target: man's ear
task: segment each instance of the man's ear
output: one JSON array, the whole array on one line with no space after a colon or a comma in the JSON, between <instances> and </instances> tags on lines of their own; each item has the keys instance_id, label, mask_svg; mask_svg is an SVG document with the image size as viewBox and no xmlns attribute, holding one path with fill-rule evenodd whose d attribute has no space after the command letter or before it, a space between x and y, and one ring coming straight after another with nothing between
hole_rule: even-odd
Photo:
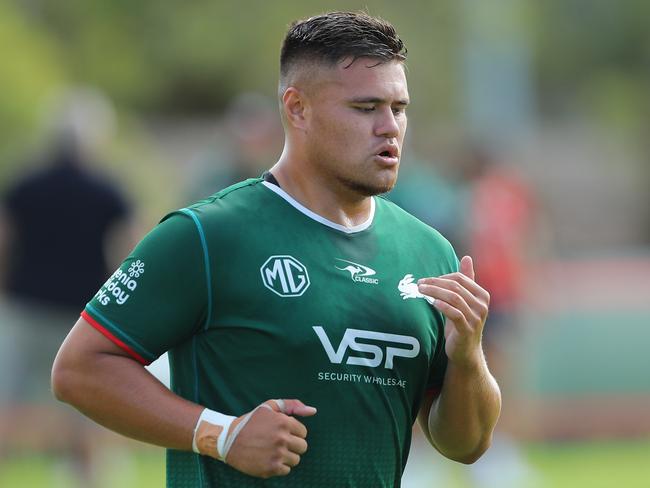
<instances>
[{"instance_id":1,"label":"man's ear","mask_svg":"<svg viewBox=\"0 0 650 488\"><path fill-rule=\"evenodd\" d=\"M282 107L285 119L289 126L301 131L305 131L307 128L307 124L309 112L309 107L308 100L305 93L295 87L289 86L285 91L282 97Z\"/></svg>"}]
</instances>

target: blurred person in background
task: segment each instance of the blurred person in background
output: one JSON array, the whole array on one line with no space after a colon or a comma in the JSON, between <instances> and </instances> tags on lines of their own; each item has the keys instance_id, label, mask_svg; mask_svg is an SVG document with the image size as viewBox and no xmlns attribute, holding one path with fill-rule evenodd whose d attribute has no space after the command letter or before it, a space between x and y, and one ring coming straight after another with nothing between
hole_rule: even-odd
<instances>
[{"instance_id":1,"label":"blurred person in background","mask_svg":"<svg viewBox=\"0 0 650 488\"><path fill-rule=\"evenodd\" d=\"M399 179L394 188L387 196L392 201L408 212L443 234L453 244L458 243L462 237L462 226L458 223L463 221L464 217L463 206L465 189L466 185L462 182L458 183L449 178L440 171L435 163L412 155L405 160L400 168Z\"/></svg>"},{"instance_id":2,"label":"blurred person in background","mask_svg":"<svg viewBox=\"0 0 650 488\"><path fill-rule=\"evenodd\" d=\"M111 129L113 114L109 102L97 92L85 89L72 92L63 100L61 110L56 113L53 141L40 157L36 168L14 181L1 195L0 246L0 279L3 295L0 301L0 332L3 346L0 355L0 455L28 449L61 453L73 463L72 472L81 474L84 487L92 484L91 453L91 437L96 429L53 401L50 389L51 364L61 343L81 309L116 264L114 255L123 253L134 243L135 233L132 223L130 205L117 185L90 167Z\"/></svg>"},{"instance_id":3,"label":"blurred person in background","mask_svg":"<svg viewBox=\"0 0 650 488\"><path fill-rule=\"evenodd\" d=\"M268 161L281 151L282 126L278 119L278 108L276 102L262 94L251 92L245 92L237 96L227 108L222 121L221 130L213 144L207 147L194 163L193 177L189 183L189 188L187 192L188 201L195 201L213 194L215 188L223 188L242 180L260 175L268 166Z\"/></svg>"},{"instance_id":4,"label":"blurred person in background","mask_svg":"<svg viewBox=\"0 0 650 488\"><path fill-rule=\"evenodd\" d=\"M459 154L455 166L465 187L465 216L463 241L460 245L475 258L476 277L491 294L491 303L489 319L490 327L485 329L486 348L494 352L488 355L491 362L498 363L504 356L500 351L512 335L524 302L528 271L535 238L538 234L538 213L534 191L517 169L498 160L493 151L483 144L469 143Z\"/></svg>"},{"instance_id":5,"label":"blurred person in background","mask_svg":"<svg viewBox=\"0 0 650 488\"><path fill-rule=\"evenodd\" d=\"M450 178L443 175L436 165L411 157L400 170L399 181L387 197L418 218L444 233L457 247L473 257L477 281L491 293L490 312L484 332L483 342L489 364L501 384L508 375L508 348L516 341L513 337L524 297L526 263L532 231L537 223L533 192L516 170L498 162L486 146L472 143L465 146L452 159ZM500 429L495 435L492 449L470 468L471 484L477 487L518 487L532 475L517 447ZM429 469L420 455L413 470L421 478Z\"/></svg>"},{"instance_id":6,"label":"blurred person in background","mask_svg":"<svg viewBox=\"0 0 650 488\"><path fill-rule=\"evenodd\" d=\"M490 311L484 331L483 341L486 358L506 397L510 394L516 368L509 362L517 345L521 315L526 298L527 276L530 272L530 260L535 238L539 237L537 204L533 189L516 168L506 164L497 158L494 150L484 143L469 142L459 151L453 166L457 172L460 185L464 186L464 242L458 244L475 258L476 279L491 295ZM531 481L534 475L507 429L514 413L505 408L499 429L495 432L493 446L489 453L471 467L472 484L481 488L514 488Z\"/></svg>"}]
</instances>

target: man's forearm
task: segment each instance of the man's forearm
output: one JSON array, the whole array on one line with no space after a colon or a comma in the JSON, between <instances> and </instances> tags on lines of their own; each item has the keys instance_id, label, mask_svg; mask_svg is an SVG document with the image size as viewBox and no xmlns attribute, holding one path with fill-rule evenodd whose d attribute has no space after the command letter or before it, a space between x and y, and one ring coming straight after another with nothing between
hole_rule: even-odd
<instances>
[{"instance_id":1,"label":"man's forearm","mask_svg":"<svg viewBox=\"0 0 650 488\"><path fill-rule=\"evenodd\" d=\"M138 363L126 357L114 356L99 359L89 366L93 373L85 373L78 370L72 371L61 371L58 387L55 383L55 393L60 400L70 404L90 418L111 430L134 439L172 449L190 450L192 446L193 429L203 408L176 395L169 390Z\"/></svg>"},{"instance_id":2,"label":"man's forearm","mask_svg":"<svg viewBox=\"0 0 650 488\"><path fill-rule=\"evenodd\" d=\"M262 405L233 419L180 397L169 390L135 360L86 322L81 317L64 342L55 360L52 372L52 389L58 399L70 404L98 423L120 434L148 443L179 450L193 450L201 454L225 461L234 468L249 475L265 478L288 474L300 461L300 456L307 451L306 428L294 417L316 415L316 409L296 399L268 400Z\"/></svg>"},{"instance_id":3,"label":"man's forearm","mask_svg":"<svg viewBox=\"0 0 650 488\"><path fill-rule=\"evenodd\" d=\"M439 451L448 458L465 463L471 463L477 460L490 445L493 430L499 417L501 405L501 394L495 379L491 375L482 356L476 363L470 366L459 367L450 361L447 369L441 394L431 407L427 422L431 440Z\"/></svg>"}]
</instances>

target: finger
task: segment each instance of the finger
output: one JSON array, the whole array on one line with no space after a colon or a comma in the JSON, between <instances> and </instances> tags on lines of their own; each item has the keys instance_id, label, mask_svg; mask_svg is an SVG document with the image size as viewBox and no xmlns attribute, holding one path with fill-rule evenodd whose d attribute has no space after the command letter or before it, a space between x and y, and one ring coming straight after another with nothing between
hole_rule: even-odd
<instances>
[{"instance_id":1,"label":"finger","mask_svg":"<svg viewBox=\"0 0 650 488\"><path fill-rule=\"evenodd\" d=\"M293 399L275 400L268 400L265 404L271 407L272 410L284 413L288 415L309 416L315 415L318 410L314 407L308 406L299 400Z\"/></svg>"},{"instance_id":2,"label":"finger","mask_svg":"<svg viewBox=\"0 0 650 488\"><path fill-rule=\"evenodd\" d=\"M272 399L270 399L261 404L260 406L271 410L275 412L279 412L284 413L285 405L284 400Z\"/></svg>"},{"instance_id":3,"label":"finger","mask_svg":"<svg viewBox=\"0 0 650 488\"><path fill-rule=\"evenodd\" d=\"M293 436L290 440L288 444L288 449L292 452L301 455L307 451L308 445L305 439L303 438Z\"/></svg>"},{"instance_id":4,"label":"finger","mask_svg":"<svg viewBox=\"0 0 650 488\"><path fill-rule=\"evenodd\" d=\"M285 454L284 464L292 468L296 466L300 463L300 457L299 455L292 452L287 452L286 456Z\"/></svg>"},{"instance_id":5,"label":"finger","mask_svg":"<svg viewBox=\"0 0 650 488\"><path fill-rule=\"evenodd\" d=\"M440 298L436 298L433 306L442 313L445 318L453 322L460 332L465 333L471 333L474 329L479 321L470 309L465 306L462 310Z\"/></svg>"},{"instance_id":6,"label":"finger","mask_svg":"<svg viewBox=\"0 0 650 488\"><path fill-rule=\"evenodd\" d=\"M461 334L471 334L474 330L469 324L468 320L462 312L451 305L441 300L436 300L434 305L453 325Z\"/></svg>"},{"instance_id":7,"label":"finger","mask_svg":"<svg viewBox=\"0 0 650 488\"><path fill-rule=\"evenodd\" d=\"M482 319L487 317L489 301L489 294L483 289L477 290L478 297L463 285L469 285L473 283L470 279L456 272L455 276L458 281L451 277L443 278L430 278L418 286L421 293L430 294L432 291L425 291L431 286L452 292L462 298L476 316ZM450 298L439 297L462 311L461 305L454 296ZM430 295L436 298L440 298L436 295Z\"/></svg>"},{"instance_id":8,"label":"finger","mask_svg":"<svg viewBox=\"0 0 650 488\"><path fill-rule=\"evenodd\" d=\"M460 272L472 280L476 279L475 278L475 274L473 265L473 261L471 256L466 255L461 259L460 264Z\"/></svg>"},{"instance_id":9,"label":"finger","mask_svg":"<svg viewBox=\"0 0 650 488\"><path fill-rule=\"evenodd\" d=\"M291 467L283 463L276 468L274 474L273 472L273 476L287 476L291 471Z\"/></svg>"},{"instance_id":10,"label":"finger","mask_svg":"<svg viewBox=\"0 0 650 488\"><path fill-rule=\"evenodd\" d=\"M487 304L489 303L489 293L476 282L460 272L456 272L436 277L429 277L418 280L418 284L436 284L440 286L443 286L439 280L451 280L459 284L470 292L471 294Z\"/></svg>"},{"instance_id":11,"label":"finger","mask_svg":"<svg viewBox=\"0 0 650 488\"><path fill-rule=\"evenodd\" d=\"M457 289L451 290L446 287L429 284L423 284L418 286L418 290L425 295L435 298L436 302L441 301L446 303L461 312L465 320L469 322L475 315L467 300L476 300L468 291L464 289L456 282L451 282L453 285L447 285Z\"/></svg>"},{"instance_id":12,"label":"finger","mask_svg":"<svg viewBox=\"0 0 650 488\"><path fill-rule=\"evenodd\" d=\"M304 424L292 417L289 417L289 429L290 433L301 438L306 438L307 434L307 429Z\"/></svg>"}]
</instances>

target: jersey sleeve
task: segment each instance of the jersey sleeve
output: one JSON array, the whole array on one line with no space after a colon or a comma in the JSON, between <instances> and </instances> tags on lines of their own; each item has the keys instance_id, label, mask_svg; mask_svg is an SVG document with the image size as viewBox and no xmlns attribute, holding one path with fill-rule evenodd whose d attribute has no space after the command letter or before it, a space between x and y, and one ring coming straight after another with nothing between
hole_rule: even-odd
<instances>
[{"instance_id":1,"label":"jersey sleeve","mask_svg":"<svg viewBox=\"0 0 650 488\"><path fill-rule=\"evenodd\" d=\"M430 372L426 390L432 391L436 397L442 388L447 367L448 360L445 349L445 342L444 329L445 317L437 310L433 310L437 317L436 323L438 328L437 333L437 342L435 350L430 366ZM445 265L450 273L459 271L459 261L455 252L451 244L448 244L448 249L445 255Z\"/></svg>"},{"instance_id":2,"label":"jersey sleeve","mask_svg":"<svg viewBox=\"0 0 650 488\"><path fill-rule=\"evenodd\" d=\"M199 229L191 216L180 212L171 214L157 226L141 241L85 307L82 317L100 332L143 364L149 364L169 349L191 337L205 323L208 298L208 285L203 246Z\"/></svg>"}]
</instances>

